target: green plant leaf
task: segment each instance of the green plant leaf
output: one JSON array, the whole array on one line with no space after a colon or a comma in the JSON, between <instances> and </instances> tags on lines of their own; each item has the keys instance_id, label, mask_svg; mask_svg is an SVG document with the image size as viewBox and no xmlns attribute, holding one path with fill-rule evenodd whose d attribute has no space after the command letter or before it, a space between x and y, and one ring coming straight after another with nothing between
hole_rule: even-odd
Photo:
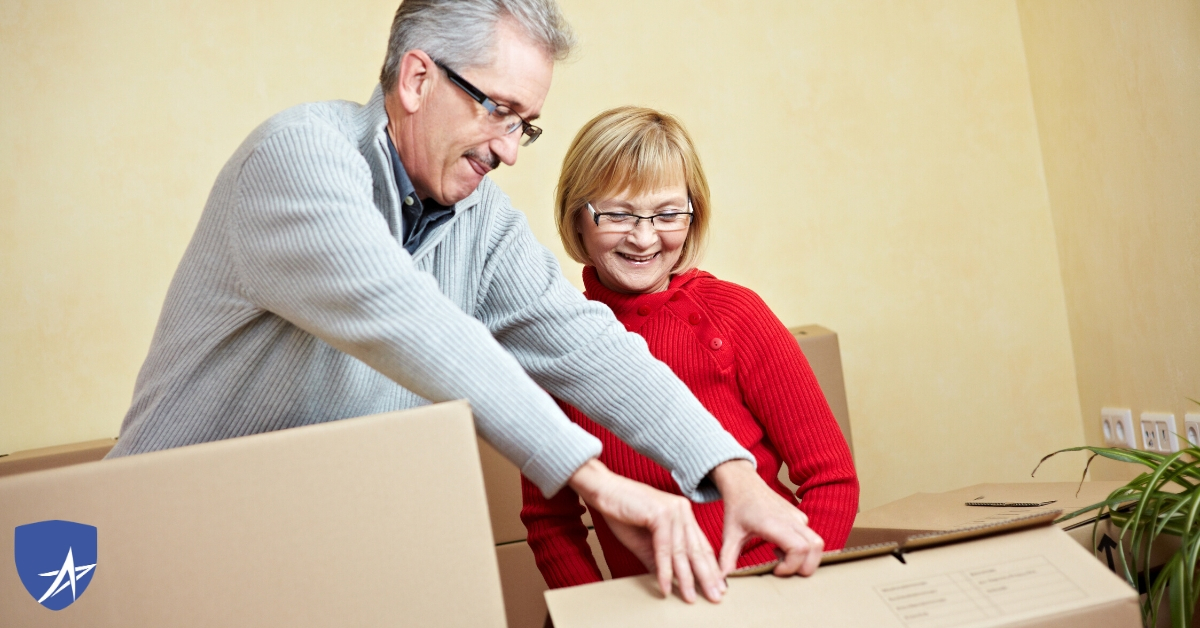
<instances>
[{"instance_id":1,"label":"green plant leaf","mask_svg":"<svg viewBox=\"0 0 1200 628\"><path fill-rule=\"evenodd\" d=\"M1034 472L1049 458L1062 453L1081 451L1089 454L1084 473L1097 456L1142 467L1144 471L1099 502L1063 515L1057 520L1062 522L1094 511L1097 523L1107 518L1118 531L1118 571L1131 586L1146 591L1141 606L1144 625L1153 626L1165 600L1170 613L1172 626L1190 626L1197 603L1200 599L1200 580L1196 576L1197 561L1200 556L1200 445L1190 443L1180 451L1167 455L1130 449L1083 446L1057 451L1042 458ZM1153 550L1164 536L1178 537L1181 547L1167 559L1155 577L1151 576ZM1098 528L1093 526L1092 543L1096 547Z\"/></svg>"}]
</instances>

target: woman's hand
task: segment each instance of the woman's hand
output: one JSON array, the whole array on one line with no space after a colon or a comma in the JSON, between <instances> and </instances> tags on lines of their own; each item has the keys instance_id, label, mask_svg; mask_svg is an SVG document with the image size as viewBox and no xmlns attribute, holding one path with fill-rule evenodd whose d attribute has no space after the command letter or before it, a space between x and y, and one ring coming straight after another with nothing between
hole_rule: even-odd
<instances>
[{"instance_id":1,"label":"woman's hand","mask_svg":"<svg viewBox=\"0 0 1200 628\"><path fill-rule=\"evenodd\" d=\"M683 599L689 603L694 602L697 583L707 600L718 602L725 591L724 575L719 569L712 549L696 522L689 501L682 497L666 493L613 473L597 460L592 458L569 479L569 484L589 506L601 513L618 539L640 559L649 571L656 574L659 586L665 597L670 595L673 575L677 580Z\"/></svg>"},{"instance_id":2,"label":"woman's hand","mask_svg":"<svg viewBox=\"0 0 1200 628\"><path fill-rule=\"evenodd\" d=\"M717 466L710 474L725 502L725 522L720 560L723 576L735 570L743 546L750 537L757 536L776 545L782 561L773 569L776 576L788 576L798 573L803 576L813 575L820 563L825 542L809 527L806 515L767 486L748 460L733 460Z\"/></svg>"}]
</instances>

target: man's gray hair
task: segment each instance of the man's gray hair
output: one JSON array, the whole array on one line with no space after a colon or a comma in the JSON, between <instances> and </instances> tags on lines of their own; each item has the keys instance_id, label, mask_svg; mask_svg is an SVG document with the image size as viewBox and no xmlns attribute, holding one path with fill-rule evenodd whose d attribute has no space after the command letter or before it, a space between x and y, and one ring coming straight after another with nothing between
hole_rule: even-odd
<instances>
[{"instance_id":1,"label":"man's gray hair","mask_svg":"<svg viewBox=\"0 0 1200 628\"><path fill-rule=\"evenodd\" d=\"M408 50L419 49L455 70L488 65L493 60L496 29L500 20L509 19L531 41L555 60L563 60L576 42L570 28L554 0L403 0L396 13L391 29L387 55L379 78L385 92L393 90L398 79L401 59Z\"/></svg>"}]
</instances>

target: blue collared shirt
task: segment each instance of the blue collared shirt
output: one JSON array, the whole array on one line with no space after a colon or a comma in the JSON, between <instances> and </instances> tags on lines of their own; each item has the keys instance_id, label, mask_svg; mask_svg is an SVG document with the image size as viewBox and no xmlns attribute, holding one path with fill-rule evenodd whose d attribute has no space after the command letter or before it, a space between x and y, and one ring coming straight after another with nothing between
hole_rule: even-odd
<instances>
[{"instance_id":1,"label":"blue collared shirt","mask_svg":"<svg viewBox=\"0 0 1200 628\"><path fill-rule=\"evenodd\" d=\"M402 245L412 255L420 245L436 228L450 219L454 213L454 206L442 206L431 198L423 202L418 197L389 134L386 134L390 151L390 159L398 192L402 202Z\"/></svg>"}]
</instances>

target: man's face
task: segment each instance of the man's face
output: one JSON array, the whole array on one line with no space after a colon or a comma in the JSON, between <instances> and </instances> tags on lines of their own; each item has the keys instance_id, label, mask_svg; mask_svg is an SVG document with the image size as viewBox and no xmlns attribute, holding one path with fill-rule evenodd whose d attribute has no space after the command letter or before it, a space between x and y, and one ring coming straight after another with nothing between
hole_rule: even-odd
<instances>
[{"instance_id":1,"label":"man's face","mask_svg":"<svg viewBox=\"0 0 1200 628\"><path fill-rule=\"evenodd\" d=\"M432 198L442 205L450 205L464 198L474 191L486 173L501 164L514 165L522 136L521 129L505 135L482 106L451 82L439 68L429 67L430 81L419 109L410 116L398 147L401 159L419 198ZM508 106L529 121L537 118L549 89L553 70L553 60L540 49L529 42L504 21L497 28L494 60L490 65L476 68L451 68L498 103Z\"/></svg>"}]
</instances>

